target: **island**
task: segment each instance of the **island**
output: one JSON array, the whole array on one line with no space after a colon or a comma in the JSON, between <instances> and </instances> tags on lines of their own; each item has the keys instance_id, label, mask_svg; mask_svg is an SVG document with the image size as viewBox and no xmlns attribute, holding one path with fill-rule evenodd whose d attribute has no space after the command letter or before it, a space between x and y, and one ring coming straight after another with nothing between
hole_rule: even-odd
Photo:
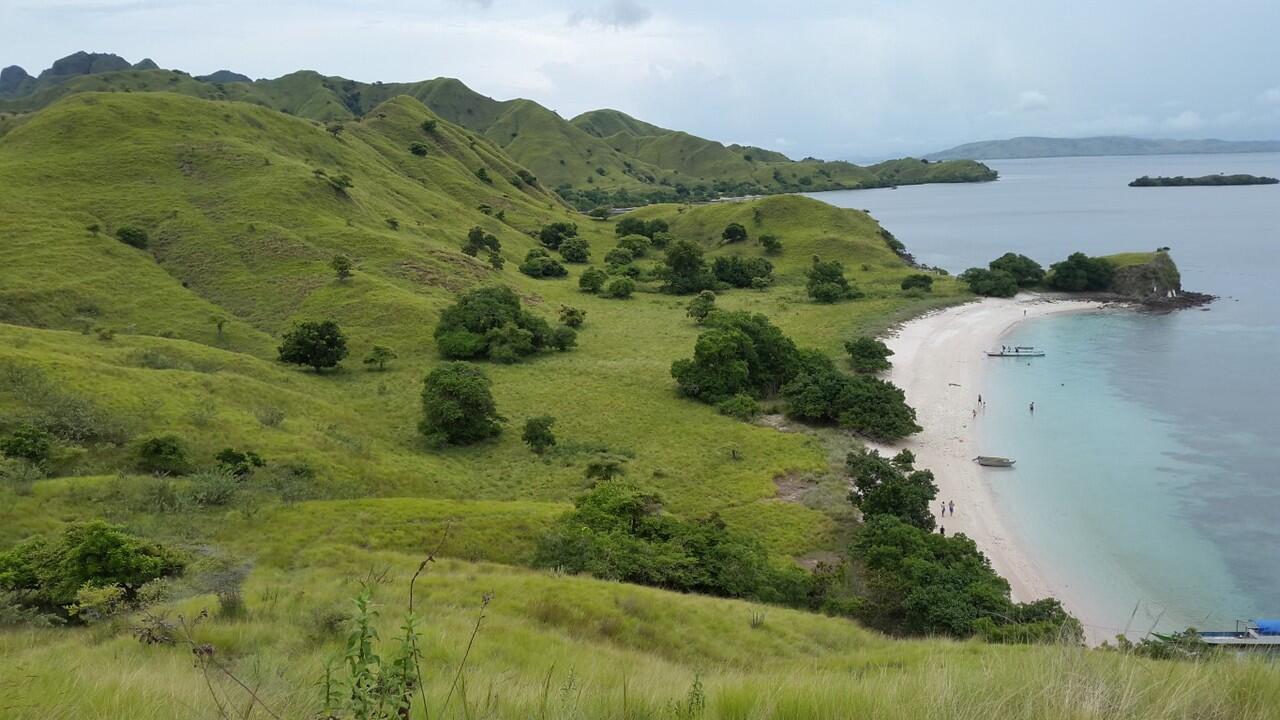
<instances>
[{"instance_id":1,"label":"island","mask_svg":"<svg viewBox=\"0 0 1280 720\"><path fill-rule=\"evenodd\" d=\"M1167 187L1212 186L1263 185L1267 185L1280 183L1277 178L1244 174L1235 174L1231 175L1220 174L1195 177L1156 177L1142 176L1129 183L1129 187Z\"/></svg>"}]
</instances>

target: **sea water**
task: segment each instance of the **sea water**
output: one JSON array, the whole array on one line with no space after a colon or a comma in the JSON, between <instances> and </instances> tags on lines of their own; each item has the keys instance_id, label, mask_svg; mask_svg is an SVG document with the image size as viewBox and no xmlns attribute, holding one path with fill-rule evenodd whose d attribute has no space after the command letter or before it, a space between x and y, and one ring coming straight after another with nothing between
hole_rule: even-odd
<instances>
[{"instance_id":1,"label":"sea water","mask_svg":"<svg viewBox=\"0 0 1280 720\"><path fill-rule=\"evenodd\" d=\"M835 205L869 210L923 262L959 272L1013 250L1048 265L1077 250L1093 255L1171 247L1186 289L1221 296L1207 311L1192 309L1161 315L1122 310L1061 315L1020 322L1002 342L1044 348L1046 358L990 360L986 384L987 409L977 425L981 453L1016 457L1016 470L988 473L999 507L1041 571L1096 620L1095 637L1160 628L1233 629L1235 619L1280 615L1280 277L1280 185L1209 188L1129 188L1126 183L1140 175L1202 175L1220 172L1280 176L1280 154L1016 159L988 163L1002 174L999 182L814 194Z\"/></svg>"}]
</instances>

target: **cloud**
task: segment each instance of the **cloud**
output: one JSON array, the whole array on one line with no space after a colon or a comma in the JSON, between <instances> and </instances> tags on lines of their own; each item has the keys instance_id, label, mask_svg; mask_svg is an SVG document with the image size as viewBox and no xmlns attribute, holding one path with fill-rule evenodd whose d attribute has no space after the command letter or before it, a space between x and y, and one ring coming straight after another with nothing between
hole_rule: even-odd
<instances>
[{"instance_id":1,"label":"cloud","mask_svg":"<svg viewBox=\"0 0 1280 720\"><path fill-rule=\"evenodd\" d=\"M1015 108L1018 112L1030 112L1044 110L1048 108L1050 103L1048 97L1044 94L1035 90L1026 90L1019 93Z\"/></svg>"},{"instance_id":2,"label":"cloud","mask_svg":"<svg viewBox=\"0 0 1280 720\"><path fill-rule=\"evenodd\" d=\"M574 26L586 23L618 29L624 29L636 27L647 21L652 16L652 11L647 7L632 0L611 0L592 10L578 10L571 14L568 20L569 25Z\"/></svg>"},{"instance_id":3,"label":"cloud","mask_svg":"<svg viewBox=\"0 0 1280 720\"><path fill-rule=\"evenodd\" d=\"M1174 130L1194 130L1204 126L1204 121L1200 115L1193 111L1187 110L1165 119L1164 124L1167 127Z\"/></svg>"},{"instance_id":4,"label":"cloud","mask_svg":"<svg viewBox=\"0 0 1280 720\"><path fill-rule=\"evenodd\" d=\"M1259 94L1258 101L1270 105L1280 105L1280 86L1276 86L1268 89Z\"/></svg>"}]
</instances>

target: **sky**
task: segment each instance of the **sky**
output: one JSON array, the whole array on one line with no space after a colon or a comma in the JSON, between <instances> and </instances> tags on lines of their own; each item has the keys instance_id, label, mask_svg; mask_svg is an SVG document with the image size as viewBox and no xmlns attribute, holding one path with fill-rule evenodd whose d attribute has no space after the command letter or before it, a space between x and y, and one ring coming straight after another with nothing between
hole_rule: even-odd
<instances>
[{"instance_id":1,"label":"sky","mask_svg":"<svg viewBox=\"0 0 1280 720\"><path fill-rule=\"evenodd\" d=\"M939 150L964 142L1024 135L1079 136L1115 133L1151 137L1280 140L1280 0L1159 1L1029 0L861 0L786 2L699 0L223 0L0 0L0 65L19 64L33 74L75 50L114 52L133 62L149 56L162 66L202 74L225 68L259 79L306 68L363 81L411 81L449 75L494 98L528 97L568 117L608 106L656 124L723 141L764 146L798 157L864 160Z\"/></svg>"}]
</instances>

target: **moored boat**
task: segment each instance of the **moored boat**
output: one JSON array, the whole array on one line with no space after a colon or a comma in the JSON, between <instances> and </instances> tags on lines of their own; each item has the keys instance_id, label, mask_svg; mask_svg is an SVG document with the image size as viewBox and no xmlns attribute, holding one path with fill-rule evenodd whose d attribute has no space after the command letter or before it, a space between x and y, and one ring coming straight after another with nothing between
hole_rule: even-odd
<instances>
[{"instance_id":1,"label":"moored boat","mask_svg":"<svg viewBox=\"0 0 1280 720\"><path fill-rule=\"evenodd\" d=\"M994 456L978 456L974 459L980 466L993 467L1012 467L1016 461L1009 458Z\"/></svg>"}]
</instances>

